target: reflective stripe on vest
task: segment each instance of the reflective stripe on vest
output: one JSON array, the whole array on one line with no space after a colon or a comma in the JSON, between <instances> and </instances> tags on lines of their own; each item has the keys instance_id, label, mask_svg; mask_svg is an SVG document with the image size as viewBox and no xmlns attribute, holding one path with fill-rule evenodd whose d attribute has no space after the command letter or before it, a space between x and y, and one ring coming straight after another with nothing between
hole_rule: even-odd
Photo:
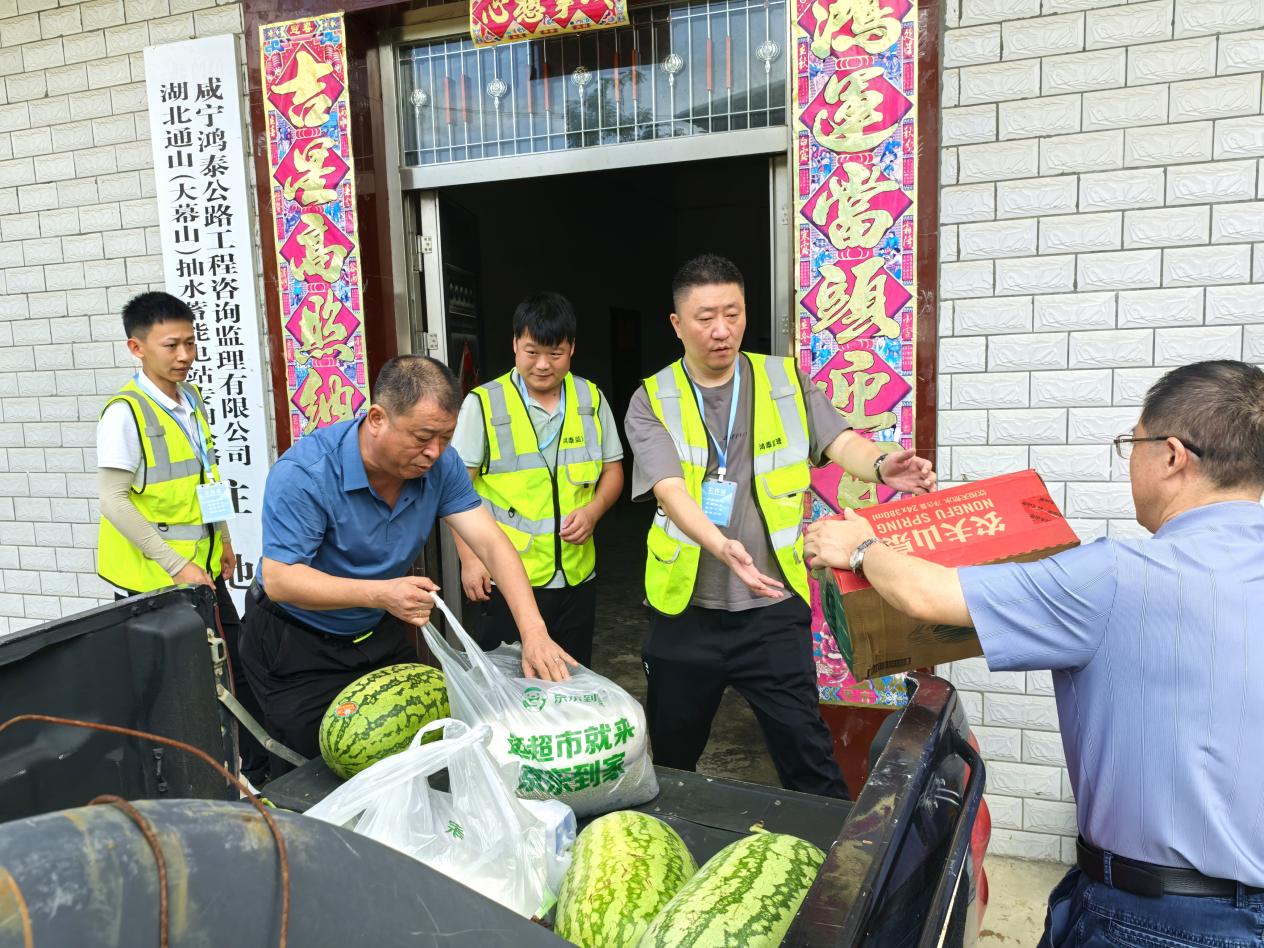
<instances>
[{"instance_id":1,"label":"reflective stripe on vest","mask_svg":"<svg viewBox=\"0 0 1264 948\"><path fill-rule=\"evenodd\" d=\"M810 447L805 400L791 359L742 353L753 380L751 429L752 487L778 565L790 588L808 602L810 594L802 552L803 497L810 483ZM702 415L680 360L644 381L651 407L673 439L689 494L699 505L709 458L709 446ZM658 611L672 615L682 612L692 597L701 551L659 508L647 539L646 590L647 600Z\"/></svg>"},{"instance_id":2,"label":"reflective stripe on vest","mask_svg":"<svg viewBox=\"0 0 1264 948\"><path fill-rule=\"evenodd\" d=\"M529 579L534 586L545 586L560 568L569 586L587 580L595 567L595 547L591 536L583 545L568 544L560 538L560 525L567 515L592 500L602 468L602 433L597 411L600 395L595 384L569 374L565 377L565 408L558 437L556 471L550 472L527 407L511 372L475 389L483 409L488 458L474 479L474 487L522 559Z\"/></svg>"},{"instance_id":3,"label":"reflective stripe on vest","mask_svg":"<svg viewBox=\"0 0 1264 948\"><path fill-rule=\"evenodd\" d=\"M179 554L206 570L214 578L220 576L221 532L203 523L195 488L204 481L202 467L185 430L132 379L105 406L121 401L129 406L136 424L143 456L129 497L144 518L154 525L161 538ZM154 561L149 559L106 518L101 517L98 536L98 575L120 588L143 592L170 586L173 579ZM193 385L181 384L181 395L191 399L199 432L208 443L211 435L202 398ZM213 478L219 479L213 446L210 454Z\"/></svg>"},{"instance_id":4,"label":"reflective stripe on vest","mask_svg":"<svg viewBox=\"0 0 1264 948\"><path fill-rule=\"evenodd\" d=\"M201 465L196 456L172 462L165 435L165 429L160 419L165 417L166 412L161 412L147 395L141 394L140 390L128 391L126 385L107 405L119 400L127 401L137 421L145 461L137 475L142 477L141 491L149 483L155 484L179 479L200 473Z\"/></svg>"}]
</instances>

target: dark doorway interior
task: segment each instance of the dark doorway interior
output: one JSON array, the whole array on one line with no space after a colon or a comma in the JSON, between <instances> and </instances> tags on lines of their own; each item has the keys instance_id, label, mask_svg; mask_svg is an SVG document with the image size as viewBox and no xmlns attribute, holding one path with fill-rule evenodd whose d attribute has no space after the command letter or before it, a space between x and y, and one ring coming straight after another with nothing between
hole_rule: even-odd
<instances>
[{"instance_id":1,"label":"dark doorway interior","mask_svg":"<svg viewBox=\"0 0 1264 948\"><path fill-rule=\"evenodd\" d=\"M593 666L642 699L645 691L639 648L646 621L642 604L644 543L653 505L629 502L632 462L622 430L627 404L641 380L680 356L681 350L670 324L672 276L681 263L698 253L713 252L731 258L746 279L747 327L743 348L769 353L771 325L769 159L757 156L447 188L442 191L445 263L459 255L460 275L445 275L447 295L469 300L477 314L477 343L471 346L479 382L496 377L512 367L512 312L523 295L547 288L567 295L580 318L573 371L594 381L609 399L625 445L626 497L602 521L597 531L599 600ZM773 784L777 780L748 707L732 693L725 698L701 771ZM472 331L461 321L457 334Z\"/></svg>"},{"instance_id":2,"label":"dark doorway interior","mask_svg":"<svg viewBox=\"0 0 1264 948\"><path fill-rule=\"evenodd\" d=\"M770 319L770 228L768 159L757 156L455 187L442 191L444 206L452 205L455 214L445 213L444 222L459 217L462 251L468 256L471 230L476 230L478 250L477 292L481 326L480 379L495 377L512 367L511 330L512 312L522 295L535 290L553 289L570 297L580 320L574 371L593 380L608 396L621 427L627 403L640 380L679 356L679 345L669 324L671 279L677 267L691 256L708 251L729 257L741 268L747 283L748 324L745 347L768 352Z\"/></svg>"}]
</instances>

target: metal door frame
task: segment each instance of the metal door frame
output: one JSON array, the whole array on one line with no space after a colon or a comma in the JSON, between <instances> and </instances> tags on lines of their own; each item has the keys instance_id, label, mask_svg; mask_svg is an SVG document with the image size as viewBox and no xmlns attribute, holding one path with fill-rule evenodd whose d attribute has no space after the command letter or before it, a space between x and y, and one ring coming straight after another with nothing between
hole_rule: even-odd
<instances>
[{"instance_id":1,"label":"metal door frame","mask_svg":"<svg viewBox=\"0 0 1264 948\"><path fill-rule=\"evenodd\" d=\"M682 163L732 157L779 154L786 149L786 127L775 127L713 133L652 141L602 145L579 149L544 152L538 154L472 159L434 165L400 167L401 189L410 190L524 179L672 163Z\"/></svg>"},{"instance_id":2,"label":"metal door frame","mask_svg":"<svg viewBox=\"0 0 1264 948\"><path fill-rule=\"evenodd\" d=\"M405 225L414 229L404 231L405 243L410 249L408 280L414 288L407 316L410 347L407 351L427 354L448 365L447 325L444 289L443 246L440 209L441 192L437 189L410 192L409 199L400 198L406 208ZM440 586L450 601L454 614L460 615L464 603L460 577L459 557L450 529L439 530L441 572Z\"/></svg>"},{"instance_id":3,"label":"metal door frame","mask_svg":"<svg viewBox=\"0 0 1264 948\"><path fill-rule=\"evenodd\" d=\"M440 209L440 189L409 191L404 203L409 206L412 228L404 233L411 248L410 276L421 292L414 292L413 304L421 303L421 309L410 308L409 319L411 352L423 352L447 364L447 322L444 301L443 237L441 228ZM428 317L429 313L436 315L435 325ZM435 279L426 279L426 274L433 275Z\"/></svg>"},{"instance_id":4,"label":"metal door frame","mask_svg":"<svg viewBox=\"0 0 1264 948\"><path fill-rule=\"evenodd\" d=\"M408 263L405 274L396 273L397 288L401 283L407 317L400 332L400 352L424 352L446 363L448 357L446 316L443 295L443 243L439 206L443 187L413 190L400 188L399 200L403 223L401 248ZM790 355L793 336L793 259L791 255L792 221L792 201L787 158L784 153L768 154L769 196L770 337L774 351ZM438 279L424 280L424 273L438 274Z\"/></svg>"},{"instance_id":5,"label":"metal door frame","mask_svg":"<svg viewBox=\"0 0 1264 948\"><path fill-rule=\"evenodd\" d=\"M769 163L770 192L769 196L770 258L771 318L770 337L773 352L794 355L793 342L797 335L794 329L794 280L796 255L793 250L793 202L788 151L770 155Z\"/></svg>"}]
</instances>

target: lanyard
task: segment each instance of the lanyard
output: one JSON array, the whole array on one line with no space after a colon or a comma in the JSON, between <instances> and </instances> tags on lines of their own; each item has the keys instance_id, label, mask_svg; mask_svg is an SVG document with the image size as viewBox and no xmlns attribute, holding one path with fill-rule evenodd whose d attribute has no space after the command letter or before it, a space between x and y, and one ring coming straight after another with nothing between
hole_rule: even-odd
<instances>
[{"instance_id":1,"label":"lanyard","mask_svg":"<svg viewBox=\"0 0 1264 948\"><path fill-rule=\"evenodd\" d=\"M560 391L560 399L558 412L559 422L552 434L546 442L538 443L539 450L542 452L550 446L558 437L565 420L566 396L565 382L564 381ZM529 397L525 382L520 374L515 373L518 386L529 415Z\"/></svg>"},{"instance_id":2,"label":"lanyard","mask_svg":"<svg viewBox=\"0 0 1264 948\"><path fill-rule=\"evenodd\" d=\"M201 432L198 422L198 413L196 407L188 393L178 387L190 409L190 421L197 435L192 434L172 411L164 404L156 399L152 399L171 419L186 437L191 445L204 472L210 473L211 469L210 453ZM133 379L139 387L139 372Z\"/></svg>"},{"instance_id":3,"label":"lanyard","mask_svg":"<svg viewBox=\"0 0 1264 948\"><path fill-rule=\"evenodd\" d=\"M707 425L705 408L700 390L686 369L685 373L688 378L696 396L704 427L715 448L718 461L718 478L723 481L727 467L727 453L735 420L740 394L740 356L735 366L733 386L727 430L724 441L723 447Z\"/></svg>"}]
</instances>

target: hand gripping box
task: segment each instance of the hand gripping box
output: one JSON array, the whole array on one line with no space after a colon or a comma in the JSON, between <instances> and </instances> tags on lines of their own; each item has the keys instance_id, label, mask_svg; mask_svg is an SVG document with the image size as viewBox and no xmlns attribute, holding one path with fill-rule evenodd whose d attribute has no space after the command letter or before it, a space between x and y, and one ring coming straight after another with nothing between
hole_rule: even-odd
<instances>
[{"instance_id":1,"label":"hand gripping box","mask_svg":"<svg viewBox=\"0 0 1264 948\"><path fill-rule=\"evenodd\" d=\"M1037 560L1078 545L1079 541L1034 469L855 511L871 522L876 532L891 548L949 567ZM823 613L857 681L980 655L983 650L973 629L922 622L909 617L883 600L868 582L845 569L826 569L816 573L821 586Z\"/></svg>"}]
</instances>

